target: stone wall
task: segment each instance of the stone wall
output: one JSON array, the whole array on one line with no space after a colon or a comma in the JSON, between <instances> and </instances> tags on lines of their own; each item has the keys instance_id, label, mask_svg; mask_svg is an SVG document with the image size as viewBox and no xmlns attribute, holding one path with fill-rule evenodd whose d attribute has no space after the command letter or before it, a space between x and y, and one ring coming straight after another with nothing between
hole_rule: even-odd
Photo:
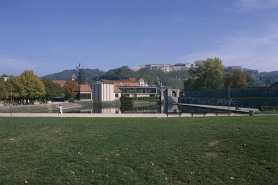
<instances>
[{"instance_id":1,"label":"stone wall","mask_svg":"<svg viewBox=\"0 0 278 185\"><path fill-rule=\"evenodd\" d=\"M43 105L34 105L12 106L12 112L15 113L50 113L52 109L52 106L49 104L45 104ZM0 112L3 113L10 113L11 111L11 107L9 106L2 106L4 107L0 107Z\"/></svg>"}]
</instances>

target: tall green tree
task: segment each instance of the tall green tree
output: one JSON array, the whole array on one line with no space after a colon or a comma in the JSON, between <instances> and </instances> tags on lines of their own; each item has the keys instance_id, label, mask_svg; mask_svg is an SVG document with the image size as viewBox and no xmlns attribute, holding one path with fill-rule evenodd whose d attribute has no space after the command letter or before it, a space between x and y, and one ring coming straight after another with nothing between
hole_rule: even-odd
<instances>
[{"instance_id":1,"label":"tall green tree","mask_svg":"<svg viewBox=\"0 0 278 185\"><path fill-rule=\"evenodd\" d=\"M187 79L184 83L184 91L191 91L195 90L195 85L196 79Z\"/></svg>"},{"instance_id":2,"label":"tall green tree","mask_svg":"<svg viewBox=\"0 0 278 185\"><path fill-rule=\"evenodd\" d=\"M224 87L227 88L228 88L229 85L230 87L231 88L243 88L247 87L248 83L246 81L246 76L244 72L240 71L235 71L231 73L226 73L224 77Z\"/></svg>"},{"instance_id":3,"label":"tall green tree","mask_svg":"<svg viewBox=\"0 0 278 185\"><path fill-rule=\"evenodd\" d=\"M20 93L22 98L33 99L39 99L44 97L46 93L45 91L45 87L43 83L36 74L35 76L33 72L34 71L30 71L26 70L20 75L19 76L19 81L22 86L21 92Z\"/></svg>"},{"instance_id":4,"label":"tall green tree","mask_svg":"<svg viewBox=\"0 0 278 185\"><path fill-rule=\"evenodd\" d=\"M278 87L278 81L274 83L270 86L273 87Z\"/></svg>"},{"instance_id":5,"label":"tall green tree","mask_svg":"<svg viewBox=\"0 0 278 185\"><path fill-rule=\"evenodd\" d=\"M19 77L17 76L15 76L11 75L8 80L7 79L6 86L7 90L12 90L12 96L15 98L25 98L24 95L26 95L21 93L24 91L24 86L20 81Z\"/></svg>"},{"instance_id":6,"label":"tall green tree","mask_svg":"<svg viewBox=\"0 0 278 185\"><path fill-rule=\"evenodd\" d=\"M193 77L197 77L195 84L195 89L198 90L206 90L221 89L223 86L223 67L222 62L221 60L217 58L213 59L211 58L207 58L209 59L199 61L195 61L195 66L197 67L189 70L189 74Z\"/></svg>"},{"instance_id":7,"label":"tall green tree","mask_svg":"<svg viewBox=\"0 0 278 185\"><path fill-rule=\"evenodd\" d=\"M245 79L249 87L251 87L255 86L256 82L256 80L251 77L247 72L244 72L245 76Z\"/></svg>"},{"instance_id":8,"label":"tall green tree","mask_svg":"<svg viewBox=\"0 0 278 185\"><path fill-rule=\"evenodd\" d=\"M78 71L77 81L79 85L87 83L86 82L86 80L84 74L85 76L85 72L83 68L81 68L81 64L80 62L78 66L76 66L76 68Z\"/></svg>"},{"instance_id":9,"label":"tall green tree","mask_svg":"<svg viewBox=\"0 0 278 185\"><path fill-rule=\"evenodd\" d=\"M64 93L64 89L60 84L54 83L53 84L53 80L44 78L43 77L42 81L45 87L46 95L45 93L45 98L48 100L50 100L54 98L54 97L58 97L63 95Z\"/></svg>"},{"instance_id":10,"label":"tall green tree","mask_svg":"<svg viewBox=\"0 0 278 185\"><path fill-rule=\"evenodd\" d=\"M9 97L9 91L6 86L6 82L4 81L4 77L0 77L0 99L8 99Z\"/></svg>"},{"instance_id":11,"label":"tall green tree","mask_svg":"<svg viewBox=\"0 0 278 185\"><path fill-rule=\"evenodd\" d=\"M77 91L77 86L76 82L72 81L72 80L70 77L66 82L63 88L64 88L65 93L65 97L68 98L72 98L76 96L77 94L76 89Z\"/></svg>"}]
</instances>

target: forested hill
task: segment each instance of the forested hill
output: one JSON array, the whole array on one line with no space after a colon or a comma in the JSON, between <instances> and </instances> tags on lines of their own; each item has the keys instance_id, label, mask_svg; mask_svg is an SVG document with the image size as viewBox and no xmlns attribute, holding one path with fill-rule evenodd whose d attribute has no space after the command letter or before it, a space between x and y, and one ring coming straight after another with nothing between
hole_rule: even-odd
<instances>
[{"instance_id":1,"label":"forested hill","mask_svg":"<svg viewBox=\"0 0 278 185\"><path fill-rule=\"evenodd\" d=\"M100 79L112 80L116 80L132 78L142 78L147 81L148 85L155 85L159 86L161 85L170 87L177 88L183 87L183 81L189 77L188 71L178 71L164 72L161 70L149 69L145 68L141 69L138 71L133 71L126 66L123 66L123 67L115 69L110 70L105 73L99 75L92 78L92 80L97 81L102 80Z\"/></svg>"},{"instance_id":2,"label":"forested hill","mask_svg":"<svg viewBox=\"0 0 278 185\"><path fill-rule=\"evenodd\" d=\"M52 74L44 76L41 77L41 79L45 77L46 79L59 80L66 80L71 77L72 77L73 73L77 79L77 77L78 74L77 69L73 69L71 70L65 70L62 72ZM97 69L83 69L85 73L84 76L86 80L88 80L94 77L103 73L104 73L104 71Z\"/></svg>"},{"instance_id":3,"label":"forested hill","mask_svg":"<svg viewBox=\"0 0 278 185\"><path fill-rule=\"evenodd\" d=\"M260 72L258 77L254 79L256 80L258 85L270 85L278 81L278 71L274 71L270 72Z\"/></svg>"}]
</instances>

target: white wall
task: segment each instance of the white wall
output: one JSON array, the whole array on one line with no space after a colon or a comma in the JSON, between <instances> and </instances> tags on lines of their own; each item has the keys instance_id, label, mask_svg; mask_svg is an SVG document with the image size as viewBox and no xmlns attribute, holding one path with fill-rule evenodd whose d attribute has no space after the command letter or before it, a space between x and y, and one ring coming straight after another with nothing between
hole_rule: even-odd
<instances>
[{"instance_id":1,"label":"white wall","mask_svg":"<svg viewBox=\"0 0 278 185\"><path fill-rule=\"evenodd\" d=\"M114 89L114 85L112 84L94 84L90 86L93 91L93 101L114 101L115 99Z\"/></svg>"}]
</instances>

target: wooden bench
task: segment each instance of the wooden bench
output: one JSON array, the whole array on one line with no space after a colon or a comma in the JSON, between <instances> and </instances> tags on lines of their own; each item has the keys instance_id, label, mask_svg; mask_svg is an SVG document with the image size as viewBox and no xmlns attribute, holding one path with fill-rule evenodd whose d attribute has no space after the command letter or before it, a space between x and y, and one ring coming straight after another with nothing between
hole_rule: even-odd
<instances>
[{"instance_id":1,"label":"wooden bench","mask_svg":"<svg viewBox=\"0 0 278 185\"><path fill-rule=\"evenodd\" d=\"M204 116L208 113L206 112L188 112L192 115L190 116L193 117L193 115L203 115Z\"/></svg>"},{"instance_id":2,"label":"wooden bench","mask_svg":"<svg viewBox=\"0 0 278 185\"><path fill-rule=\"evenodd\" d=\"M229 114L229 111L216 111L215 113L217 117L219 114L227 114L228 115L232 113L230 112Z\"/></svg>"},{"instance_id":3,"label":"wooden bench","mask_svg":"<svg viewBox=\"0 0 278 185\"><path fill-rule=\"evenodd\" d=\"M179 118L182 114L182 112L166 112L168 118L169 113L170 114L179 115Z\"/></svg>"}]
</instances>

